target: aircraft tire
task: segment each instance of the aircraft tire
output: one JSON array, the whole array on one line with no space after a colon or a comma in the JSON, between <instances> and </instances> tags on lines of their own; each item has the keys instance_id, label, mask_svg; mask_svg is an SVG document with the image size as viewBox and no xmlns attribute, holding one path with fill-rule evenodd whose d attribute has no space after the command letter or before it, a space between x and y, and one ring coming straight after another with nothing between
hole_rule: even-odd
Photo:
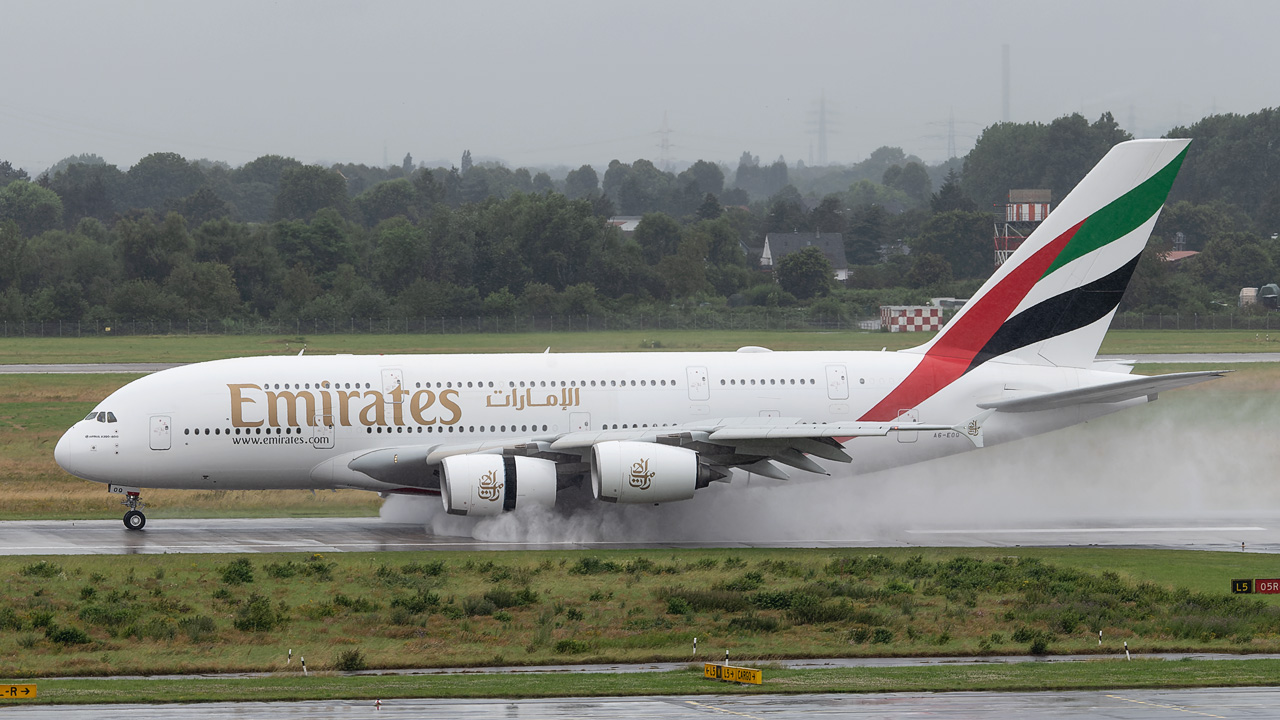
<instances>
[{"instance_id":1,"label":"aircraft tire","mask_svg":"<svg viewBox=\"0 0 1280 720\"><path fill-rule=\"evenodd\" d=\"M141 512L136 510L131 510L124 515L123 521L127 530L141 530L145 527L146 521L145 515Z\"/></svg>"}]
</instances>

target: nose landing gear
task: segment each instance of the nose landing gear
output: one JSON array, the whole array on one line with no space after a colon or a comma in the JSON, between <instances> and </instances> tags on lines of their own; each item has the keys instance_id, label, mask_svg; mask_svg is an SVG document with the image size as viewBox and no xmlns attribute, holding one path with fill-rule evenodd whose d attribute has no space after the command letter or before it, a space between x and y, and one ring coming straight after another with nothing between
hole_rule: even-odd
<instances>
[{"instance_id":1,"label":"nose landing gear","mask_svg":"<svg viewBox=\"0 0 1280 720\"><path fill-rule=\"evenodd\" d=\"M146 507L140 500L140 491L126 491L126 497L122 504L129 508L129 511L124 514L123 521L127 530L139 530L143 529L146 523L145 515L140 510Z\"/></svg>"}]
</instances>

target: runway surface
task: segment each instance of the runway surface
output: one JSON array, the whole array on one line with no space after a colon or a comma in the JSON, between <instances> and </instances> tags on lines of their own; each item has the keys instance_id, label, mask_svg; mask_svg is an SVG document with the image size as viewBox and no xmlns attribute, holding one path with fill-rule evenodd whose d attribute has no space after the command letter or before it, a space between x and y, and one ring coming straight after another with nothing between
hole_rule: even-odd
<instances>
[{"instance_id":1,"label":"runway surface","mask_svg":"<svg viewBox=\"0 0 1280 720\"><path fill-rule=\"evenodd\" d=\"M1189 353L1167 354L1103 355L1098 355L1097 360L1104 361L1129 360L1139 363L1167 364L1192 363L1203 364L1224 363L1280 362L1280 352L1259 352L1257 353Z\"/></svg>"},{"instance_id":2,"label":"runway surface","mask_svg":"<svg viewBox=\"0 0 1280 720\"><path fill-rule=\"evenodd\" d=\"M1280 688L1235 688L1227 689L1010 693L908 693L855 695L839 694L792 696L720 696L569 698L529 700L386 700L376 709L372 700L275 703L216 703L193 705L107 705L0 708L0 716L15 711L23 716L64 720L155 720L177 717L217 720L234 718L238 720L306 718L312 720L355 717L488 719L495 718L536 718L548 720L602 718L613 720L681 720L719 717L782 720L824 717L905 719L922 717L947 718L1001 717L1074 718L1106 717L1115 720L1152 720L1200 718L1274 718L1280 703Z\"/></svg>"},{"instance_id":3,"label":"runway surface","mask_svg":"<svg viewBox=\"0 0 1280 720\"><path fill-rule=\"evenodd\" d=\"M0 374L107 374L114 373L145 374L179 366L186 363L96 363L94 364L14 364L0 365Z\"/></svg>"},{"instance_id":4,"label":"runway surface","mask_svg":"<svg viewBox=\"0 0 1280 720\"><path fill-rule=\"evenodd\" d=\"M1072 546L1139 547L1227 551L1244 552L1280 553L1280 515L1223 521L1145 518L1133 523L1066 522L1047 527L921 527L887 532L882 537L795 542L767 542L722 540L689 542L507 542L428 534L422 525L387 522L379 518L167 519L158 514L150 518L144 531L127 531L120 520L36 521L0 521L0 555L316 552L320 553L387 551L690 548L807 547L967 547Z\"/></svg>"}]
</instances>

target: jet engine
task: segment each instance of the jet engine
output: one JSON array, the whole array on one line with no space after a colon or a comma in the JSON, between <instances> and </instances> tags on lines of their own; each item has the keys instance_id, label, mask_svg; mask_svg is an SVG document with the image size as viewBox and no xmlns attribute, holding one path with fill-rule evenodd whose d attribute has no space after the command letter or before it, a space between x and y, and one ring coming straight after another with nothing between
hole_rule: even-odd
<instances>
[{"instance_id":1,"label":"jet engine","mask_svg":"<svg viewBox=\"0 0 1280 720\"><path fill-rule=\"evenodd\" d=\"M556 463L544 459L483 454L464 454L445 458L442 462L441 498L447 513L456 515L489 516L531 505L551 506L555 504L557 484Z\"/></svg>"},{"instance_id":2,"label":"jet engine","mask_svg":"<svg viewBox=\"0 0 1280 720\"><path fill-rule=\"evenodd\" d=\"M597 443L592 449L591 468L592 491L595 499L618 503L659 503L690 499L697 488L704 487L711 481L727 475L699 463L697 452L684 448L645 442L619 441Z\"/></svg>"}]
</instances>

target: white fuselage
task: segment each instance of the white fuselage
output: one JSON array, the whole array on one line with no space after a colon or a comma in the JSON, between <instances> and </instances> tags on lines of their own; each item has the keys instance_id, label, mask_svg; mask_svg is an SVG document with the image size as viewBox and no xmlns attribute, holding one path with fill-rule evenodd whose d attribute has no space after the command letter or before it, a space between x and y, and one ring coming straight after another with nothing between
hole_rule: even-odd
<instances>
[{"instance_id":1,"label":"white fuselage","mask_svg":"<svg viewBox=\"0 0 1280 720\"><path fill-rule=\"evenodd\" d=\"M256 357L208 362L161 371L130 383L99 403L93 415L70 428L56 447L57 463L74 475L98 482L142 488L259 489L355 487L377 491L404 489L347 469L343 460L373 448L475 445L477 449L580 430L663 428L717 418L790 417L813 423L859 420L907 378L923 356L912 352L736 352ZM924 423L959 423L976 413L976 403L1113 382L1120 373L987 362L931 394L913 407L896 408L893 413ZM974 448L959 432L906 432L844 442L857 473L909 464ZM1142 398L1128 402L994 416L985 428L986 444L1000 443L1061 428L1147 400Z\"/></svg>"}]
</instances>

